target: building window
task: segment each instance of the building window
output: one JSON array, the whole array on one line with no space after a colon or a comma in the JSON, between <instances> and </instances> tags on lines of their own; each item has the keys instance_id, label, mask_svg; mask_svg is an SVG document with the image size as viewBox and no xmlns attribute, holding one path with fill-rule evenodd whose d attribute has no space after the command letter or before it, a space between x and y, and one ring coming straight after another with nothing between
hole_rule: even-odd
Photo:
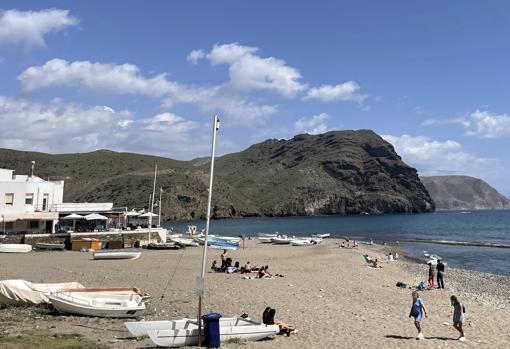
<instances>
[{"instance_id":1,"label":"building window","mask_svg":"<svg viewBox=\"0 0 510 349\"><path fill-rule=\"evenodd\" d=\"M5 205L9 206L13 206L14 197L14 193L6 193L5 196L5 200L4 198Z\"/></svg>"},{"instance_id":2,"label":"building window","mask_svg":"<svg viewBox=\"0 0 510 349\"><path fill-rule=\"evenodd\" d=\"M29 228L31 229L35 229L39 228L39 221L30 221L29 224Z\"/></svg>"},{"instance_id":3,"label":"building window","mask_svg":"<svg viewBox=\"0 0 510 349\"><path fill-rule=\"evenodd\" d=\"M25 196L25 205L33 205L33 198L34 194L32 193L26 193Z\"/></svg>"}]
</instances>

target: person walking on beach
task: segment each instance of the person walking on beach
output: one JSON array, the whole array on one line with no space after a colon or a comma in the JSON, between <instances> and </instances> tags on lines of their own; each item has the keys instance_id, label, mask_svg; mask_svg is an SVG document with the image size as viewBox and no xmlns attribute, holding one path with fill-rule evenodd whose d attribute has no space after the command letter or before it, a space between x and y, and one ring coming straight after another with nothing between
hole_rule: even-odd
<instances>
[{"instance_id":1,"label":"person walking on beach","mask_svg":"<svg viewBox=\"0 0 510 349\"><path fill-rule=\"evenodd\" d=\"M428 265L429 265L428 282L428 286L429 288L433 288L435 287L434 282L434 270L433 266L431 262L429 262Z\"/></svg>"},{"instance_id":2,"label":"person walking on beach","mask_svg":"<svg viewBox=\"0 0 510 349\"><path fill-rule=\"evenodd\" d=\"M445 265L440 261L442 260L438 260L437 269L437 275L436 280L437 278L437 283L438 289L444 289L443 274L445 270Z\"/></svg>"},{"instance_id":3,"label":"person walking on beach","mask_svg":"<svg viewBox=\"0 0 510 349\"><path fill-rule=\"evenodd\" d=\"M460 337L457 339L460 341L465 341L465 339L464 332L462 327L464 320L465 307L459 302L456 296L452 295L451 298L451 304L454 308L453 319L453 327L460 333Z\"/></svg>"},{"instance_id":4,"label":"person walking on beach","mask_svg":"<svg viewBox=\"0 0 510 349\"><path fill-rule=\"evenodd\" d=\"M420 323L423 317L424 314L427 318L428 317L427 312L425 308L422 300L420 299L419 294L417 291L413 291L412 294L412 300L413 298L411 309L409 316L409 318L413 317L415 326L418 331L418 335L416 339L420 340L424 338L422 331L421 325Z\"/></svg>"}]
</instances>

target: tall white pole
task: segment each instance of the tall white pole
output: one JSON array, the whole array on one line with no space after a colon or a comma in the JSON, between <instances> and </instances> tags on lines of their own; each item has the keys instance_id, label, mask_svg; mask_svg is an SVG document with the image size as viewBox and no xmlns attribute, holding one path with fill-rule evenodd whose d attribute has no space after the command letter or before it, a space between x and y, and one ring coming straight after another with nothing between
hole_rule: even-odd
<instances>
[{"instance_id":1,"label":"tall white pole","mask_svg":"<svg viewBox=\"0 0 510 349\"><path fill-rule=\"evenodd\" d=\"M199 347L201 344L201 324L202 302L204 287L204 279L205 275L207 254L208 238L210 223L211 206L212 196L213 179L214 167L215 156L216 138L217 131L219 128L219 118L215 114L213 123L212 144L211 157L210 176L206 220L205 238L202 259L202 265L198 288L197 291L199 299L198 321L199 327Z\"/></svg>"},{"instance_id":2,"label":"tall white pole","mask_svg":"<svg viewBox=\"0 0 510 349\"><path fill-rule=\"evenodd\" d=\"M155 166L154 176L153 187L153 189L150 204L149 226L149 244L151 241L151 237L152 219L153 209L155 198L156 177L157 175L157 163Z\"/></svg>"},{"instance_id":3,"label":"tall white pole","mask_svg":"<svg viewBox=\"0 0 510 349\"><path fill-rule=\"evenodd\" d=\"M161 201L163 189L161 187L160 189L159 203L158 210L158 227L161 227L161 207L162 199Z\"/></svg>"}]
</instances>

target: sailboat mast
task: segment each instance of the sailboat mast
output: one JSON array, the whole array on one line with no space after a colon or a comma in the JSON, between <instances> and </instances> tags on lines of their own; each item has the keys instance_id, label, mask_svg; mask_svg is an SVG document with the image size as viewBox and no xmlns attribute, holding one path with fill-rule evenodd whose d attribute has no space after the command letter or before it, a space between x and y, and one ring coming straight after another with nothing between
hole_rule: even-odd
<instances>
[{"instance_id":1,"label":"sailboat mast","mask_svg":"<svg viewBox=\"0 0 510 349\"><path fill-rule=\"evenodd\" d=\"M205 238L202 259L202 265L200 277L198 281L198 287L197 291L199 299L198 319L199 329L199 347L201 344L201 328L202 301L204 290L204 281L206 266L207 254L208 238L210 223L211 206L212 196L213 179L214 169L215 154L216 140L216 135L220 125L219 118L215 114L213 123L212 144L211 157L210 176L206 220Z\"/></svg>"},{"instance_id":2,"label":"sailboat mast","mask_svg":"<svg viewBox=\"0 0 510 349\"><path fill-rule=\"evenodd\" d=\"M149 244L151 241L151 236L152 220L153 210L155 198L156 177L157 175L157 163L155 166L154 174L153 189L150 204L149 223Z\"/></svg>"}]
</instances>

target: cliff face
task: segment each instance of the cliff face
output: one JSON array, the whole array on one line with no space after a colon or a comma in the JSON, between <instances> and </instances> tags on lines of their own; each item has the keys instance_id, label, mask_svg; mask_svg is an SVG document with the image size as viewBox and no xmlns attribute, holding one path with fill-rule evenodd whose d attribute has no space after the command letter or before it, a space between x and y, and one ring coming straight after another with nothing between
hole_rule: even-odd
<instances>
[{"instance_id":1,"label":"cliff face","mask_svg":"<svg viewBox=\"0 0 510 349\"><path fill-rule=\"evenodd\" d=\"M480 179L467 176L431 176L429 177L420 177L423 183L429 192L436 204L436 208L442 210L466 210L489 209L510 209L510 200L499 193L487 183Z\"/></svg>"},{"instance_id":2,"label":"cliff face","mask_svg":"<svg viewBox=\"0 0 510 349\"><path fill-rule=\"evenodd\" d=\"M370 130L330 132L320 135L299 135L290 140L269 140L252 146L242 152L221 156L216 162L213 204L214 217L311 215L328 214L357 214L412 213L432 211L435 205L414 170L403 163L391 145ZM36 160L36 174L44 178L65 180L65 201L114 202L116 206L147 207L152 189L153 165L158 162L158 187L163 188L162 201L162 210L164 217L174 219L190 219L204 217L206 208L209 165L207 158L186 162L144 155L103 151L81 154L53 155L5 150L0 150L0 167L16 169L18 173L27 173L30 165L30 160Z\"/></svg>"}]
</instances>

